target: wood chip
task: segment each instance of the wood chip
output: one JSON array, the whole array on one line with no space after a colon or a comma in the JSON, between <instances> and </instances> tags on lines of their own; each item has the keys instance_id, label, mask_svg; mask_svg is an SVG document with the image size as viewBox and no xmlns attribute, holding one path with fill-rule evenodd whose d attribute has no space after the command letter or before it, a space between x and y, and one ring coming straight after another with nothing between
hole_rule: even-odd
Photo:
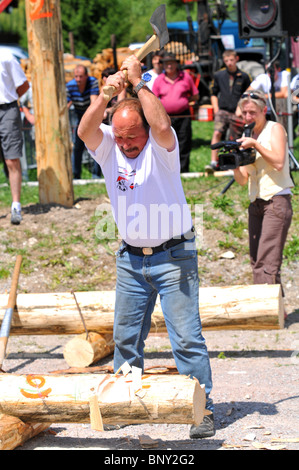
<instances>
[{"instance_id":1,"label":"wood chip","mask_svg":"<svg viewBox=\"0 0 299 470\"><path fill-rule=\"evenodd\" d=\"M255 449L262 450L285 450L286 448L285 446L281 445L273 445L265 443L256 442L252 443L252 444Z\"/></svg>"},{"instance_id":2,"label":"wood chip","mask_svg":"<svg viewBox=\"0 0 299 470\"><path fill-rule=\"evenodd\" d=\"M89 399L90 409L90 415L91 429L99 431L103 431L104 429L102 418L100 410L98 401L98 397L96 395L92 395Z\"/></svg>"},{"instance_id":3,"label":"wood chip","mask_svg":"<svg viewBox=\"0 0 299 470\"><path fill-rule=\"evenodd\" d=\"M142 434L143 435L139 435L139 441L142 447L145 448L154 448L158 446L158 440L155 440L150 437L150 436Z\"/></svg>"},{"instance_id":4,"label":"wood chip","mask_svg":"<svg viewBox=\"0 0 299 470\"><path fill-rule=\"evenodd\" d=\"M299 443L299 438L274 438L270 441L274 442L278 442L295 443Z\"/></svg>"}]
</instances>

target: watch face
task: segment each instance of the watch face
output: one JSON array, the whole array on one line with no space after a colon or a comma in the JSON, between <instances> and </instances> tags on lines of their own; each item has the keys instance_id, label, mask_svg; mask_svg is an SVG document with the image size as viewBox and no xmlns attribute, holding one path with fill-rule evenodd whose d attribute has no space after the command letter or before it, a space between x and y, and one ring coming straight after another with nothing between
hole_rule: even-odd
<instances>
[{"instance_id":1,"label":"watch face","mask_svg":"<svg viewBox=\"0 0 299 470\"><path fill-rule=\"evenodd\" d=\"M145 82L149 82L152 78L151 74L147 72L148 73L145 73L142 77Z\"/></svg>"}]
</instances>

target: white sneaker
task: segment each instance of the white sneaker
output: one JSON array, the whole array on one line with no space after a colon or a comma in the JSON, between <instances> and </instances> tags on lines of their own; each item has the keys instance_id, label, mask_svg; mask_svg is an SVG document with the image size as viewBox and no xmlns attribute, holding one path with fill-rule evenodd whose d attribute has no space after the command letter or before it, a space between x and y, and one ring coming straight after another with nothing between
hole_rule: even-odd
<instances>
[{"instance_id":1,"label":"white sneaker","mask_svg":"<svg viewBox=\"0 0 299 470\"><path fill-rule=\"evenodd\" d=\"M19 225L21 223L22 219L21 211L18 211L18 210L14 208L11 213L11 223L14 225Z\"/></svg>"},{"instance_id":2,"label":"white sneaker","mask_svg":"<svg viewBox=\"0 0 299 470\"><path fill-rule=\"evenodd\" d=\"M216 172L217 166L217 162L212 161L210 164L205 166L205 172L209 174L213 174L214 172L215 170Z\"/></svg>"}]
</instances>

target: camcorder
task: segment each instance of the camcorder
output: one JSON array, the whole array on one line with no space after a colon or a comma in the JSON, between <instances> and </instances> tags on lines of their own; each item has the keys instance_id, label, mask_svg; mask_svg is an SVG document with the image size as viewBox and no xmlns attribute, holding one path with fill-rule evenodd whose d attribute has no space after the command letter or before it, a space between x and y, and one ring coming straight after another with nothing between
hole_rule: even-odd
<instances>
[{"instance_id":1,"label":"camcorder","mask_svg":"<svg viewBox=\"0 0 299 470\"><path fill-rule=\"evenodd\" d=\"M241 142L231 141L221 141L217 143L210 146L212 150L223 148L223 153L218 154L218 160L217 171L224 171L236 168L254 163L256 158L256 152L254 148L244 149L240 149ZM255 122L244 126L244 137L251 137L252 131L255 125Z\"/></svg>"}]
</instances>

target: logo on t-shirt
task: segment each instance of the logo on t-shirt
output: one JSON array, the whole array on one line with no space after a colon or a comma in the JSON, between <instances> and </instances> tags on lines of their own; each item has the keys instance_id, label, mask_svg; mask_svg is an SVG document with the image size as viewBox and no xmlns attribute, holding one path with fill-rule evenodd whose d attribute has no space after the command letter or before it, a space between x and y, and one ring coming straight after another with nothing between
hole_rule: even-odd
<instances>
[{"instance_id":1,"label":"logo on t-shirt","mask_svg":"<svg viewBox=\"0 0 299 470\"><path fill-rule=\"evenodd\" d=\"M116 181L116 188L123 192L127 191L129 189L133 190L134 189L138 186L138 184L134 182L136 174L136 169L129 171L125 168L121 167L118 167L118 173L119 175Z\"/></svg>"}]
</instances>

